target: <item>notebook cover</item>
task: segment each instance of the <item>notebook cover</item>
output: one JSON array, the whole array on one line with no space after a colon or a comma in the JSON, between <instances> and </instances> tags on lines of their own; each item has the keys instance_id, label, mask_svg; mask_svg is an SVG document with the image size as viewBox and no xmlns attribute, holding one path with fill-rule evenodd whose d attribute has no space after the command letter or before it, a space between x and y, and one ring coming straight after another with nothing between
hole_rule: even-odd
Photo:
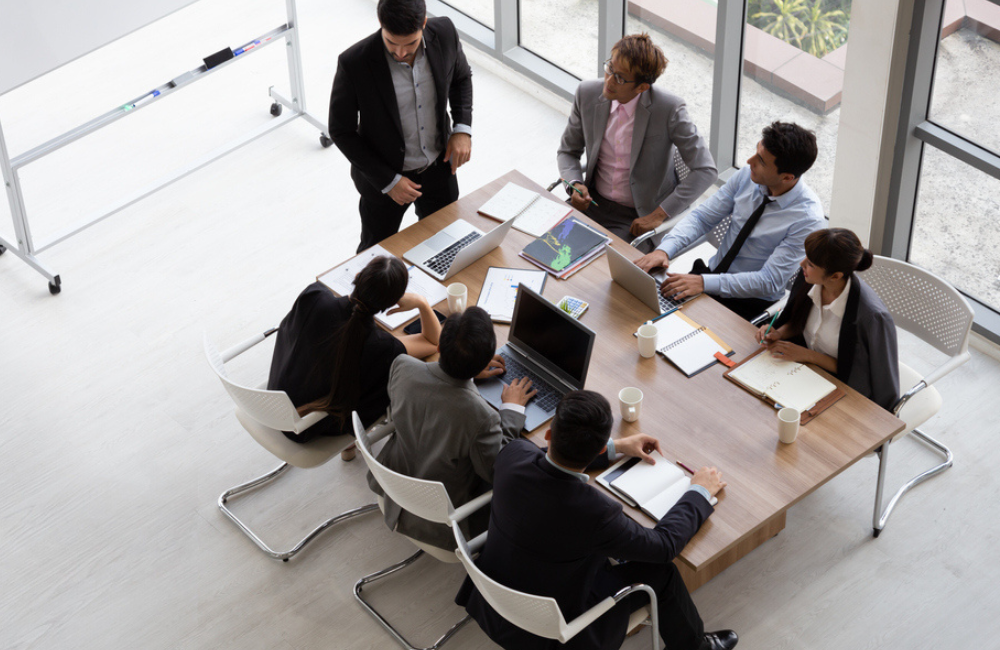
<instances>
[{"instance_id":1,"label":"notebook cover","mask_svg":"<svg viewBox=\"0 0 1000 650\"><path fill-rule=\"evenodd\" d=\"M595 248L605 243L606 238L572 217L569 217L528 245L522 251L523 255L532 259L558 273L566 269Z\"/></svg>"}]
</instances>

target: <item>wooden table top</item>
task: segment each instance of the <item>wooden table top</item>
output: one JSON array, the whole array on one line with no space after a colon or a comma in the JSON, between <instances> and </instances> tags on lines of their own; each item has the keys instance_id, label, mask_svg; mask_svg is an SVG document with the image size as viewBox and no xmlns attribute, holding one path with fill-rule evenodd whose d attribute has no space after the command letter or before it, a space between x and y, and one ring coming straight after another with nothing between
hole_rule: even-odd
<instances>
[{"instance_id":1,"label":"wooden table top","mask_svg":"<svg viewBox=\"0 0 1000 650\"><path fill-rule=\"evenodd\" d=\"M903 429L903 422L822 370L816 370L845 390L846 396L800 430L796 442L785 446L778 441L775 409L723 377L724 368L720 363L690 379L659 355L648 360L639 356L634 333L638 326L656 314L611 279L605 254L567 280L546 279L543 295L554 303L568 294L591 303L580 321L597 333L585 388L604 394L615 412L614 439L641 431L659 438L667 459L678 459L694 469L708 464L718 467L729 486L720 493L716 510L679 556L695 571L727 552L770 518L781 513ZM499 223L476 213L477 209L510 180L541 193L545 189L515 170L380 243L398 257L459 217L488 232ZM696 322L711 329L735 350L734 361L740 361L757 348L753 326L704 294L681 308ZM475 304L489 266L535 268L517 254L533 239L528 234L512 229L502 245L447 281L464 283L469 289L469 305ZM625 386L637 386L645 393L639 422L622 422L617 405L617 393ZM632 260L641 254L615 236L612 246ZM648 516L625 505L625 511L649 528L656 523ZM499 348L507 339L509 325L495 324ZM547 425L529 435L537 441ZM575 214L607 233L579 212ZM437 307L446 314L446 302Z\"/></svg>"}]
</instances>

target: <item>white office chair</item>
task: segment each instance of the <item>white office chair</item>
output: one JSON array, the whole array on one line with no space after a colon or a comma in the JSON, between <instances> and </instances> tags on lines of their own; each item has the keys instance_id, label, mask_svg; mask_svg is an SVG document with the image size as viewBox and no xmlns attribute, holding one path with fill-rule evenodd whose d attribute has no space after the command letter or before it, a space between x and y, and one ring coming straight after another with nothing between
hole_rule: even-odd
<instances>
[{"instance_id":1,"label":"white office chair","mask_svg":"<svg viewBox=\"0 0 1000 650\"><path fill-rule=\"evenodd\" d=\"M485 533L470 542L466 541L459 525L459 519L453 519L452 524L457 546L455 553L462 563L479 592L495 611L506 620L532 634L566 643L629 595L638 591L645 591L649 596L651 603L631 614L627 629L629 634L642 625L650 625L652 632L652 649L660 650L659 636L657 598L653 589L646 584L633 584L604 599L571 621L567 623L555 599L521 592L504 586L483 573L473 561L472 556L485 542Z\"/></svg>"},{"instance_id":2,"label":"white office chair","mask_svg":"<svg viewBox=\"0 0 1000 650\"><path fill-rule=\"evenodd\" d=\"M376 459L372 450L372 444L395 431L394 425L390 424L366 434L356 412L352 416L357 439L357 446L372 474L386 495L403 509L426 520L447 525L453 518L460 521L490 501L491 493L484 494L458 508L454 507L445 487L441 482L413 478L391 470L383 465ZM412 564L425 553L444 563L459 563L452 550L436 547L403 535L419 549L416 553L403 561L360 579L354 587L355 597L368 612L407 650L419 650L408 641L368 602L361 596L364 586L397 572ZM421 650L436 650L455 634L470 618L465 616L448 630L431 646Z\"/></svg>"},{"instance_id":3,"label":"white office chair","mask_svg":"<svg viewBox=\"0 0 1000 650\"><path fill-rule=\"evenodd\" d=\"M894 414L906 423L906 427L890 441L894 442L910 432L943 456L946 461L921 473L904 484L895 494L883 510L881 503L888 460L889 442L877 451L880 459L873 519L873 535L878 538L899 499L913 487L951 467L954 456L946 446L917 429L940 409L943 399L933 384L969 360L968 344L974 313L967 301L954 287L933 273L902 261L875 255L873 266L860 275L877 293L890 312L897 327L913 334L950 358L924 377L900 361L900 392L902 396L893 409Z\"/></svg>"},{"instance_id":4,"label":"white office chair","mask_svg":"<svg viewBox=\"0 0 1000 650\"><path fill-rule=\"evenodd\" d=\"M286 392L247 387L236 383L229 378L224 364L255 346L277 330L271 329L220 353L206 334L203 339L206 358L235 404L235 415L246 431L263 447L284 462L271 472L226 491L218 498L218 505L222 512L267 555L286 562L326 529L342 521L378 509L374 503L350 510L327 520L315 528L292 548L286 551L276 551L269 546L226 506L229 499L270 483L293 466L301 468L312 468L324 464L354 442L350 435L320 438L306 443L298 443L290 440L281 432L290 431L300 433L325 417L326 413L314 412L300 418Z\"/></svg>"}]
</instances>

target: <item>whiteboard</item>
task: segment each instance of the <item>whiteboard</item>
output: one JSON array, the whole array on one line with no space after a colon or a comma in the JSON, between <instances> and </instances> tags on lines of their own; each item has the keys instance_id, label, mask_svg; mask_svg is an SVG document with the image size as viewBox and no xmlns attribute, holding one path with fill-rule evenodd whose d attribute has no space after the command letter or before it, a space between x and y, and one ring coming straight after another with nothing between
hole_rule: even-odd
<instances>
[{"instance_id":1,"label":"whiteboard","mask_svg":"<svg viewBox=\"0 0 1000 650\"><path fill-rule=\"evenodd\" d=\"M195 2L197 0L0 0L0 95L51 71Z\"/></svg>"}]
</instances>

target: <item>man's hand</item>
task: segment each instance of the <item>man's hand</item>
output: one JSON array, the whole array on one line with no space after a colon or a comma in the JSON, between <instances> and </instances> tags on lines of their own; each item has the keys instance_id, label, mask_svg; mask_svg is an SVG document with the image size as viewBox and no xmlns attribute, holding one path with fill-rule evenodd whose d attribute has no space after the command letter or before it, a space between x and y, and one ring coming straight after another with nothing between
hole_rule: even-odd
<instances>
[{"instance_id":1,"label":"man's hand","mask_svg":"<svg viewBox=\"0 0 1000 650\"><path fill-rule=\"evenodd\" d=\"M419 309L421 305L427 302L426 298L418 294L412 293L404 293L397 303L397 306L387 311L387 315L391 315L399 312L403 312L415 309Z\"/></svg>"},{"instance_id":2,"label":"man's hand","mask_svg":"<svg viewBox=\"0 0 1000 650\"><path fill-rule=\"evenodd\" d=\"M667 219L668 215L662 207L657 207L653 212L643 217L636 218L632 223L630 229L630 233L634 236L638 236L655 229Z\"/></svg>"},{"instance_id":3,"label":"man's hand","mask_svg":"<svg viewBox=\"0 0 1000 650\"><path fill-rule=\"evenodd\" d=\"M505 372L505 360L499 355L495 355L486 368L477 375L476 375L475 379L489 379L500 375Z\"/></svg>"},{"instance_id":4,"label":"man's hand","mask_svg":"<svg viewBox=\"0 0 1000 650\"><path fill-rule=\"evenodd\" d=\"M615 450L624 455L631 457L637 457L650 464L655 464L655 461L649 454L655 451L662 453L659 441L655 438L647 434L639 433L614 441Z\"/></svg>"},{"instance_id":5,"label":"man's hand","mask_svg":"<svg viewBox=\"0 0 1000 650\"><path fill-rule=\"evenodd\" d=\"M641 257L634 262L639 268L648 273L659 267L668 268L670 261L665 251L657 249L652 252Z\"/></svg>"},{"instance_id":6,"label":"man's hand","mask_svg":"<svg viewBox=\"0 0 1000 650\"><path fill-rule=\"evenodd\" d=\"M571 205L577 210L581 212L586 212L591 203L592 199L588 189L583 183L576 182L578 183L573 183L573 187L577 188L582 194L570 190L570 197Z\"/></svg>"},{"instance_id":7,"label":"man's hand","mask_svg":"<svg viewBox=\"0 0 1000 650\"><path fill-rule=\"evenodd\" d=\"M446 153L444 159L445 163L450 161L453 175L455 174L458 168L468 162L471 156L471 136L464 133L455 133L450 136L447 144Z\"/></svg>"},{"instance_id":8,"label":"man's hand","mask_svg":"<svg viewBox=\"0 0 1000 650\"><path fill-rule=\"evenodd\" d=\"M704 291L704 283L703 279L700 275L688 274L667 274L667 278L661 283L661 293L666 297L678 300L697 295Z\"/></svg>"},{"instance_id":9,"label":"man's hand","mask_svg":"<svg viewBox=\"0 0 1000 650\"><path fill-rule=\"evenodd\" d=\"M716 496L722 489L726 487L727 483L722 480L722 473L718 471L716 467L703 467L695 473L691 480L691 485L700 485L707 489L712 496Z\"/></svg>"},{"instance_id":10,"label":"man's hand","mask_svg":"<svg viewBox=\"0 0 1000 650\"><path fill-rule=\"evenodd\" d=\"M529 400L537 394L537 390L531 388L532 383L526 376L516 379L504 388L501 395L501 401L504 403L511 403L526 406Z\"/></svg>"},{"instance_id":11,"label":"man's hand","mask_svg":"<svg viewBox=\"0 0 1000 650\"><path fill-rule=\"evenodd\" d=\"M389 197L399 205L406 205L413 202L423 194L419 190L422 186L404 176L387 192Z\"/></svg>"}]
</instances>

